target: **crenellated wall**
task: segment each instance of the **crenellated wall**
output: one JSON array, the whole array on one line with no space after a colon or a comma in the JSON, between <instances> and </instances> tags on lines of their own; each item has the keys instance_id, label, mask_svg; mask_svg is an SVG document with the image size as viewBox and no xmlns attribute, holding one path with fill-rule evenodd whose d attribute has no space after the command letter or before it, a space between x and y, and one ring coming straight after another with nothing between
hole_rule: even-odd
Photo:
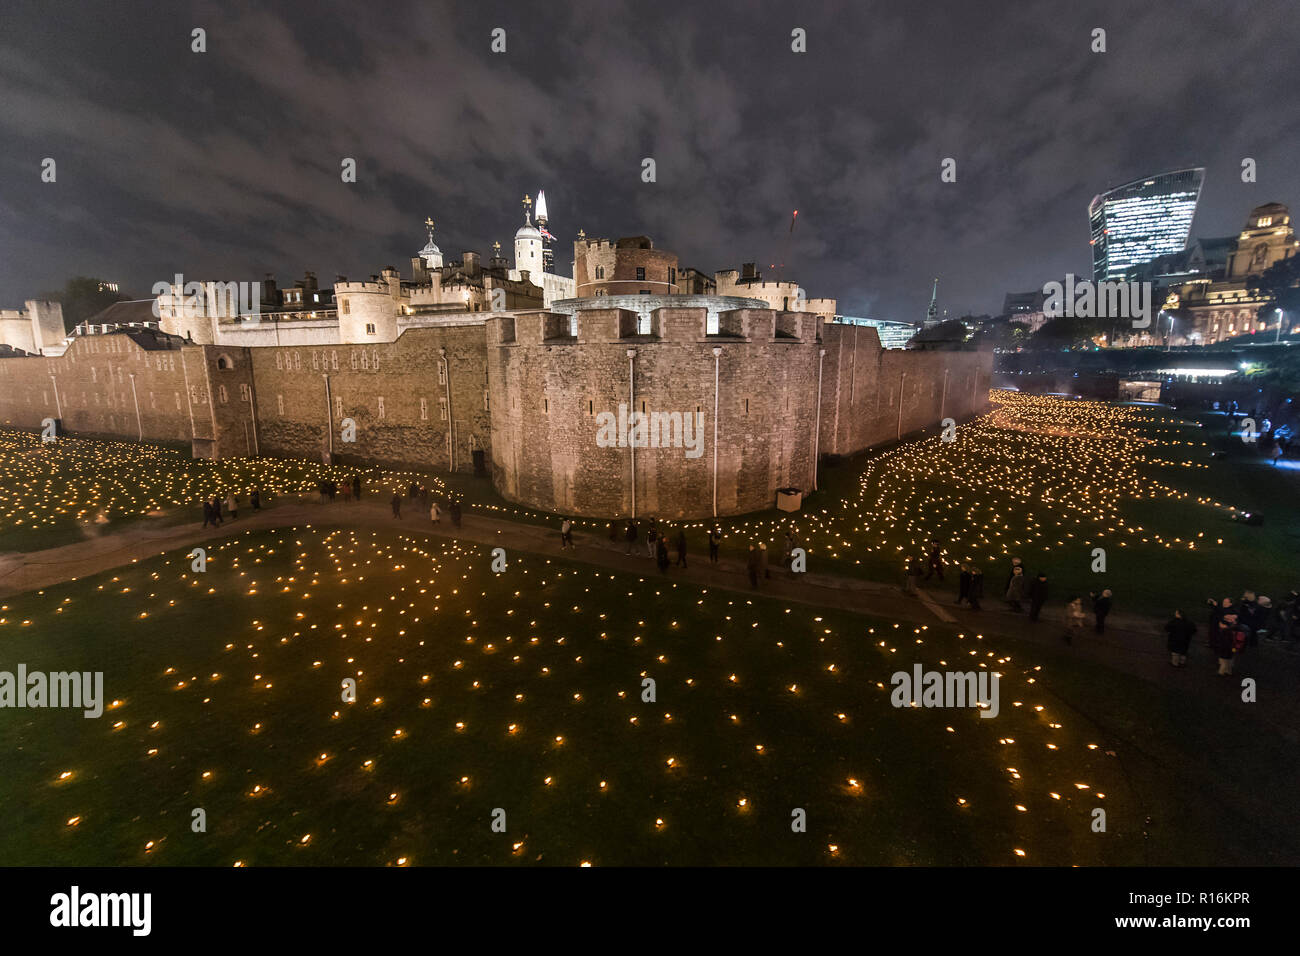
<instances>
[{"instance_id":1,"label":"crenellated wall","mask_svg":"<svg viewBox=\"0 0 1300 956\"><path fill-rule=\"evenodd\" d=\"M985 410L992 366L992 352L882 350L874 328L827 324L819 314L739 307L715 313L717 332L711 335L709 307L659 307L651 315L649 334L638 334L638 312L617 308L482 315L464 323L397 329L393 341L351 345L333 343L250 348L191 344L146 330L78 337L62 357L0 357L0 423L37 430L45 418L60 418L71 431L131 439L191 441L195 457L262 455L471 471L478 450L504 498L539 509L601 517L628 516L701 517L769 509L780 487L814 488L817 457L851 454L949 418L960 420ZM628 446L635 412L667 425L664 441ZM345 441L344 419L355 424L355 441ZM384 295L383 291L357 288L342 295Z\"/></svg>"}]
</instances>

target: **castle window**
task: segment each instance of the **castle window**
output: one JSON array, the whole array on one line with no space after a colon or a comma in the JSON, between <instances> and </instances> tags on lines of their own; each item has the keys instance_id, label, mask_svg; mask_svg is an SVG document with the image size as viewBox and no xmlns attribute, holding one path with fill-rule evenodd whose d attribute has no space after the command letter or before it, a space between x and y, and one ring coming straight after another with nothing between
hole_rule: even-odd
<instances>
[{"instance_id":1,"label":"castle window","mask_svg":"<svg viewBox=\"0 0 1300 956\"><path fill-rule=\"evenodd\" d=\"M336 351L331 351L331 366L332 370L338 370L338 359Z\"/></svg>"},{"instance_id":2,"label":"castle window","mask_svg":"<svg viewBox=\"0 0 1300 956\"><path fill-rule=\"evenodd\" d=\"M438 364L438 381L440 385L445 385L447 382L447 369L445 361Z\"/></svg>"},{"instance_id":3,"label":"castle window","mask_svg":"<svg viewBox=\"0 0 1300 956\"><path fill-rule=\"evenodd\" d=\"M284 400L282 394L277 394L277 404L278 412L282 417L284 414Z\"/></svg>"},{"instance_id":4,"label":"castle window","mask_svg":"<svg viewBox=\"0 0 1300 956\"><path fill-rule=\"evenodd\" d=\"M440 420L444 421L448 421L448 415L447 402L445 397L439 397L440 416Z\"/></svg>"},{"instance_id":5,"label":"castle window","mask_svg":"<svg viewBox=\"0 0 1300 956\"><path fill-rule=\"evenodd\" d=\"M340 300L341 314L346 315L350 315L350 298L344 298Z\"/></svg>"},{"instance_id":6,"label":"castle window","mask_svg":"<svg viewBox=\"0 0 1300 956\"><path fill-rule=\"evenodd\" d=\"M427 398L420 398L420 420L427 420Z\"/></svg>"},{"instance_id":7,"label":"castle window","mask_svg":"<svg viewBox=\"0 0 1300 956\"><path fill-rule=\"evenodd\" d=\"M248 402L251 400L251 391L248 384L240 384L240 391L241 401Z\"/></svg>"},{"instance_id":8,"label":"castle window","mask_svg":"<svg viewBox=\"0 0 1300 956\"><path fill-rule=\"evenodd\" d=\"M312 352L312 366L313 370L318 370L318 356L316 352Z\"/></svg>"},{"instance_id":9,"label":"castle window","mask_svg":"<svg viewBox=\"0 0 1300 956\"><path fill-rule=\"evenodd\" d=\"M356 350L352 350L350 353L351 367L354 371L358 368L358 359Z\"/></svg>"},{"instance_id":10,"label":"castle window","mask_svg":"<svg viewBox=\"0 0 1300 956\"><path fill-rule=\"evenodd\" d=\"M383 396L377 398L377 404L378 418L383 419L386 417L385 410L385 404Z\"/></svg>"},{"instance_id":11,"label":"castle window","mask_svg":"<svg viewBox=\"0 0 1300 956\"><path fill-rule=\"evenodd\" d=\"M483 393L483 407L484 411L489 411L489 392L487 388L484 388Z\"/></svg>"},{"instance_id":12,"label":"castle window","mask_svg":"<svg viewBox=\"0 0 1300 956\"><path fill-rule=\"evenodd\" d=\"M181 399L178 391L174 393L176 409L179 410L181 409Z\"/></svg>"},{"instance_id":13,"label":"castle window","mask_svg":"<svg viewBox=\"0 0 1300 956\"><path fill-rule=\"evenodd\" d=\"M226 386L224 384L219 386L219 399L220 403L225 404L227 403L228 397Z\"/></svg>"},{"instance_id":14,"label":"castle window","mask_svg":"<svg viewBox=\"0 0 1300 956\"><path fill-rule=\"evenodd\" d=\"M644 267L639 267L635 269L636 273L636 279L640 281L644 281L646 277L646 271Z\"/></svg>"},{"instance_id":15,"label":"castle window","mask_svg":"<svg viewBox=\"0 0 1300 956\"><path fill-rule=\"evenodd\" d=\"M1257 228L1262 228L1269 227L1272 223L1272 217L1261 217L1257 222Z\"/></svg>"},{"instance_id":16,"label":"castle window","mask_svg":"<svg viewBox=\"0 0 1300 956\"><path fill-rule=\"evenodd\" d=\"M669 267L669 284L671 285L676 283L676 269L673 267Z\"/></svg>"},{"instance_id":17,"label":"castle window","mask_svg":"<svg viewBox=\"0 0 1300 956\"><path fill-rule=\"evenodd\" d=\"M376 372L379 368L379 354L377 350L372 350L372 367Z\"/></svg>"},{"instance_id":18,"label":"castle window","mask_svg":"<svg viewBox=\"0 0 1300 956\"><path fill-rule=\"evenodd\" d=\"M361 367L364 371L369 369L369 354L362 350L361 355Z\"/></svg>"},{"instance_id":19,"label":"castle window","mask_svg":"<svg viewBox=\"0 0 1300 956\"><path fill-rule=\"evenodd\" d=\"M601 265L596 266L596 279L603 279L605 275L604 267Z\"/></svg>"},{"instance_id":20,"label":"castle window","mask_svg":"<svg viewBox=\"0 0 1300 956\"><path fill-rule=\"evenodd\" d=\"M366 334L371 335L376 334L376 327L374 323L366 323Z\"/></svg>"},{"instance_id":21,"label":"castle window","mask_svg":"<svg viewBox=\"0 0 1300 956\"><path fill-rule=\"evenodd\" d=\"M282 356L277 350L275 357L277 370L281 370L283 365Z\"/></svg>"},{"instance_id":22,"label":"castle window","mask_svg":"<svg viewBox=\"0 0 1300 956\"><path fill-rule=\"evenodd\" d=\"M91 368L92 376L92 384L97 383L97 369L94 367Z\"/></svg>"},{"instance_id":23,"label":"castle window","mask_svg":"<svg viewBox=\"0 0 1300 956\"><path fill-rule=\"evenodd\" d=\"M643 289L644 290L639 290L639 294L642 295L649 295L651 294L651 290L647 290Z\"/></svg>"},{"instance_id":24,"label":"castle window","mask_svg":"<svg viewBox=\"0 0 1300 956\"><path fill-rule=\"evenodd\" d=\"M343 400L341 396L337 396L335 399L335 417L341 419L343 416Z\"/></svg>"},{"instance_id":25,"label":"castle window","mask_svg":"<svg viewBox=\"0 0 1300 956\"><path fill-rule=\"evenodd\" d=\"M301 366L300 358L300 354L296 350L293 354L293 362L295 370L300 370Z\"/></svg>"}]
</instances>

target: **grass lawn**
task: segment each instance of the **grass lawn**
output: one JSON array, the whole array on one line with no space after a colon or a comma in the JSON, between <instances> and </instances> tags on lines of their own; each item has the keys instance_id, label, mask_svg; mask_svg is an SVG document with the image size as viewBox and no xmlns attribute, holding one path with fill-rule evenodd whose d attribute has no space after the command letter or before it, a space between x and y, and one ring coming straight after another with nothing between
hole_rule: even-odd
<instances>
[{"instance_id":1,"label":"grass lawn","mask_svg":"<svg viewBox=\"0 0 1300 956\"><path fill-rule=\"evenodd\" d=\"M0 865L53 864L607 864L1120 864L1145 862L1151 853L1125 752L1114 756L1105 730L1070 701L1096 677L1062 678L1031 649L1009 650L998 641L702 590L685 582L623 576L515 553L498 576L487 550L405 533L287 529L241 535L211 549L207 572L194 574L182 552L11 600L0 611L0 670L103 670L109 708L99 720L57 710L0 710L0 807L6 822ZM997 668L1003 673L1000 716L985 720L973 709L894 708L889 675L916 662L932 669ZM341 702L341 681L357 678L358 701ZM1097 806L1109 812L1106 834L1089 828ZM191 832L191 812L206 810L207 832ZM656 702L642 702L642 677L656 681ZM806 811L807 832L791 831L795 809ZM490 829L496 807L506 813L506 833ZM1208 853L1233 836L1202 835Z\"/></svg>"}]
</instances>

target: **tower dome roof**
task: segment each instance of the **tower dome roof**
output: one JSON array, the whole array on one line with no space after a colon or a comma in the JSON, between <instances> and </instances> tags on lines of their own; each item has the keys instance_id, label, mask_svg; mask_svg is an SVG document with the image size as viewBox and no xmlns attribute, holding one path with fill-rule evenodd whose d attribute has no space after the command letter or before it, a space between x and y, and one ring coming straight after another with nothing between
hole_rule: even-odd
<instances>
[{"instance_id":1,"label":"tower dome roof","mask_svg":"<svg viewBox=\"0 0 1300 956\"><path fill-rule=\"evenodd\" d=\"M530 223L526 223L525 225L520 227L515 236L516 239L535 239L540 241L542 237L540 231Z\"/></svg>"},{"instance_id":2,"label":"tower dome roof","mask_svg":"<svg viewBox=\"0 0 1300 956\"><path fill-rule=\"evenodd\" d=\"M427 243L419 252L419 256L426 258L433 256L441 256L441 250L434 242L431 236Z\"/></svg>"}]
</instances>

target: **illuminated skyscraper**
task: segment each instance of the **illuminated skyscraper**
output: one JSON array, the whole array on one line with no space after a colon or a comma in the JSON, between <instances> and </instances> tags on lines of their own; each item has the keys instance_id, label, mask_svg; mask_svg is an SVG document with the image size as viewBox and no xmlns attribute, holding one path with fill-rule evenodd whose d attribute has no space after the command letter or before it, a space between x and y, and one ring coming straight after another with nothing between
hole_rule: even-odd
<instances>
[{"instance_id":1,"label":"illuminated skyscraper","mask_svg":"<svg viewBox=\"0 0 1300 956\"><path fill-rule=\"evenodd\" d=\"M1097 196L1090 202L1089 213L1095 280L1122 279L1130 267L1148 262L1159 256L1183 251L1186 245L1204 177L1204 168L1187 168L1133 181Z\"/></svg>"}]
</instances>

